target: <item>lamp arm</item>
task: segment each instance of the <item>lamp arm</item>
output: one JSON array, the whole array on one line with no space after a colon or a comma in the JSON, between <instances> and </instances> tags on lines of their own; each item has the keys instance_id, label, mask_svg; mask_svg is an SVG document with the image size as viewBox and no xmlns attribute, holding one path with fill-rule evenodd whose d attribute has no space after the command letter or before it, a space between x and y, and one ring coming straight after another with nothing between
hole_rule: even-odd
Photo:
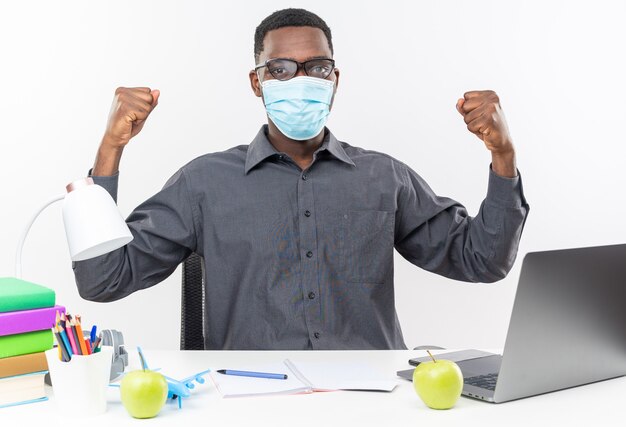
<instances>
[{"instance_id":1,"label":"lamp arm","mask_svg":"<svg viewBox=\"0 0 626 427\"><path fill-rule=\"evenodd\" d=\"M30 219L26 226L23 230L19 240L16 252L15 259L15 277L21 279L22 269L22 264L21 259L22 255L22 251L26 238L31 227L37 218L41 213L45 209L52 204L56 202L64 199L66 193L63 193L54 197L41 206L36 212Z\"/></svg>"}]
</instances>

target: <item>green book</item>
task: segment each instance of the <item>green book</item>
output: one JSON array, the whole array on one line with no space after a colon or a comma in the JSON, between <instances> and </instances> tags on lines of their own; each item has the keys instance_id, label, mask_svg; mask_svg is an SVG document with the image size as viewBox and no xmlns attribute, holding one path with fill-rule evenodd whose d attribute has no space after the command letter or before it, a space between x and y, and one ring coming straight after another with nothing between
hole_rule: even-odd
<instances>
[{"instance_id":1,"label":"green book","mask_svg":"<svg viewBox=\"0 0 626 427\"><path fill-rule=\"evenodd\" d=\"M12 335L0 336L0 358L3 358L33 353L40 352L53 348L53 335L51 329L44 330Z\"/></svg>"},{"instance_id":2,"label":"green book","mask_svg":"<svg viewBox=\"0 0 626 427\"><path fill-rule=\"evenodd\" d=\"M0 278L0 312L4 312L51 307L55 306L55 293L52 289L16 278L8 277Z\"/></svg>"}]
</instances>

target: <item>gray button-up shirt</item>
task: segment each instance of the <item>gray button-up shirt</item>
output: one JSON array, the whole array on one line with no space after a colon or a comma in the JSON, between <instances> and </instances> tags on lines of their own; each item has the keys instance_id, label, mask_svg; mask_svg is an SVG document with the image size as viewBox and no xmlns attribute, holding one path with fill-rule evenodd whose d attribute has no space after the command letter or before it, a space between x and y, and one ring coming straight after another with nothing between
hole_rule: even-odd
<instances>
[{"instance_id":1,"label":"gray button-up shirt","mask_svg":"<svg viewBox=\"0 0 626 427\"><path fill-rule=\"evenodd\" d=\"M491 282L504 278L513 264L528 209L523 195L520 177L505 179L490 171L487 195L476 218L469 217L465 208L456 201L436 195L418 174L393 157L340 142L328 131L309 168L302 171L286 154L277 152L267 138L265 125L251 144L201 156L180 169L159 192L136 208L126 220L135 239L123 248L101 257L75 263L75 274L80 296L93 301L112 301L157 284L169 276L193 250L205 258L206 292L205 347L211 349L406 349L394 306L393 248L413 264L453 279L476 282ZM118 176L93 178L116 198Z\"/></svg>"}]
</instances>

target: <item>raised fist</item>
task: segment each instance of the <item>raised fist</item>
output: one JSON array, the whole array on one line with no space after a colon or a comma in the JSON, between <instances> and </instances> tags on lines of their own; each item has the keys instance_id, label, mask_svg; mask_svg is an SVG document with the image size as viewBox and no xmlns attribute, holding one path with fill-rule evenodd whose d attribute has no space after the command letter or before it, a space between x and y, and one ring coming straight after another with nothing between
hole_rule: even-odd
<instances>
[{"instance_id":1,"label":"raised fist","mask_svg":"<svg viewBox=\"0 0 626 427\"><path fill-rule=\"evenodd\" d=\"M473 133L481 139L489 150L494 154L501 154L513 151L513 147L507 124L496 93L492 91L489 90L485 91L474 91L466 92L463 97L457 101L456 108L463 117L469 131Z\"/></svg>"},{"instance_id":2,"label":"raised fist","mask_svg":"<svg viewBox=\"0 0 626 427\"><path fill-rule=\"evenodd\" d=\"M136 135L140 132L147 118L157 105L160 92L159 90L152 90L146 87L132 88L126 88L120 87L115 92L115 96L111 108L104 137L103 142L114 147L123 147Z\"/></svg>"}]
</instances>

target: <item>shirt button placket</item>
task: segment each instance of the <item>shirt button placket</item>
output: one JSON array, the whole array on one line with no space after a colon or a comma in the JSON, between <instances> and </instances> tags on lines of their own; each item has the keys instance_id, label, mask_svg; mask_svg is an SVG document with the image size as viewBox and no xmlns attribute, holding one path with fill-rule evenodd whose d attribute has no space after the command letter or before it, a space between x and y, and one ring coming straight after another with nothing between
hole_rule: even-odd
<instances>
[{"instance_id":1,"label":"shirt button placket","mask_svg":"<svg viewBox=\"0 0 626 427\"><path fill-rule=\"evenodd\" d=\"M314 339L312 343L314 348L319 348L319 342L321 326L320 323L320 312L321 312L319 293L318 287L319 283L317 259L317 238L316 221L313 220L312 213L315 207L313 196L313 184L310 173L307 171L301 173L301 178L298 185L299 189L298 195L299 211L306 219L299 221L300 238L302 251L301 270L302 268L302 296L305 301L305 315L309 336Z\"/></svg>"}]
</instances>

